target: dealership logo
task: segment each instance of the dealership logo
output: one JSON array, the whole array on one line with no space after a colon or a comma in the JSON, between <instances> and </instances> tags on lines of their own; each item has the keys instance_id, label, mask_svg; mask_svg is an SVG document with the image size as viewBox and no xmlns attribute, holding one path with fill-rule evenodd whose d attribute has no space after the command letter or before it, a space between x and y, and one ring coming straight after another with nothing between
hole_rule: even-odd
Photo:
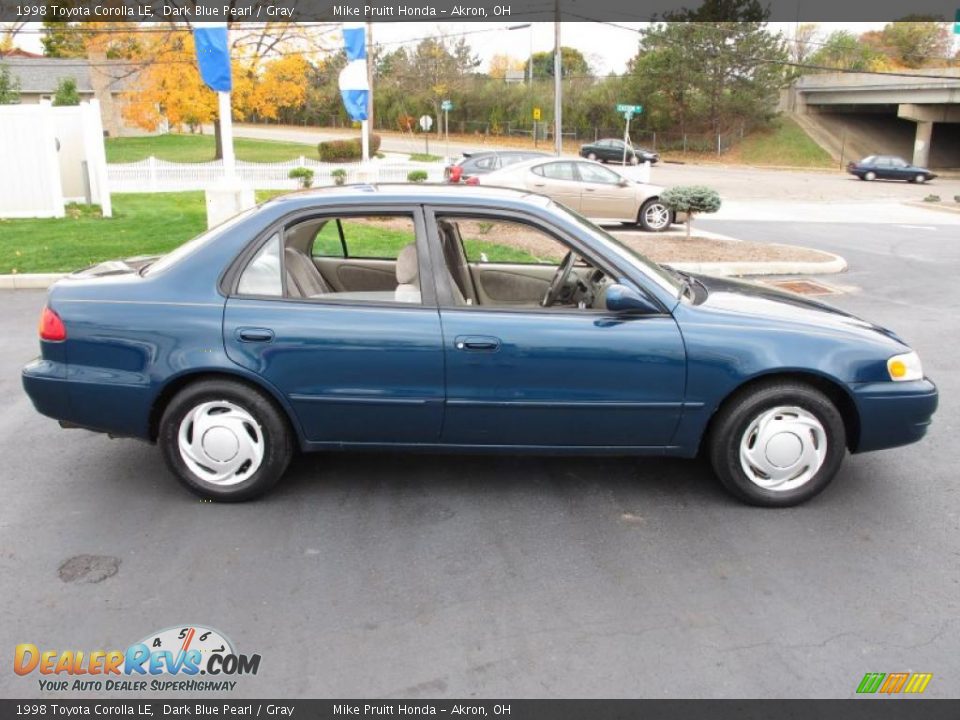
<instances>
[{"instance_id":1,"label":"dealership logo","mask_svg":"<svg viewBox=\"0 0 960 720\"><path fill-rule=\"evenodd\" d=\"M866 673L856 690L856 694L874 694L878 693L891 695L900 693L915 694L923 693L933 677L932 673L915 673L899 672L897 673Z\"/></svg>"},{"instance_id":2,"label":"dealership logo","mask_svg":"<svg viewBox=\"0 0 960 720\"><path fill-rule=\"evenodd\" d=\"M21 676L38 675L41 690L121 690L142 691L148 689L155 690L232 690L236 684L232 677L257 674L261 659L259 654L239 654L225 635L211 628L197 625L189 625L168 628L151 634L123 650L103 650L43 649L32 643L17 644L14 655L14 672ZM180 679L168 681L160 679L166 676Z\"/></svg>"}]
</instances>

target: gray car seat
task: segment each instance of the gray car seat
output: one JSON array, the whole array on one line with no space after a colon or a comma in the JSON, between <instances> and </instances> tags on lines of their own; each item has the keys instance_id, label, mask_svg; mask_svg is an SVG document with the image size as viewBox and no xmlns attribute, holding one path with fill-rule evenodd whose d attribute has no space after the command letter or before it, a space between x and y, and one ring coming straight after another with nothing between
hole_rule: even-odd
<instances>
[{"instance_id":1,"label":"gray car seat","mask_svg":"<svg viewBox=\"0 0 960 720\"><path fill-rule=\"evenodd\" d=\"M287 247L284 252L284 259L287 282L287 289L289 297L312 297L332 292L333 288L326 281L311 260L302 253L292 248Z\"/></svg>"}]
</instances>

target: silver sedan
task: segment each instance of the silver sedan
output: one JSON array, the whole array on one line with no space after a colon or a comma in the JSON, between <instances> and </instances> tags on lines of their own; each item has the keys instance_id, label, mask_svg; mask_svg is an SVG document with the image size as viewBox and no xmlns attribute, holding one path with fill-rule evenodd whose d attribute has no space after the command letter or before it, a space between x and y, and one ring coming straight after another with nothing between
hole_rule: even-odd
<instances>
[{"instance_id":1,"label":"silver sedan","mask_svg":"<svg viewBox=\"0 0 960 720\"><path fill-rule=\"evenodd\" d=\"M504 187L525 190L545 195L592 220L604 222L615 221L640 225L644 230L656 232L667 230L673 222L682 221L684 217L677 217L659 200L664 188L629 179L595 161L554 158L539 158L514 164L479 178L470 178L470 183Z\"/></svg>"}]
</instances>

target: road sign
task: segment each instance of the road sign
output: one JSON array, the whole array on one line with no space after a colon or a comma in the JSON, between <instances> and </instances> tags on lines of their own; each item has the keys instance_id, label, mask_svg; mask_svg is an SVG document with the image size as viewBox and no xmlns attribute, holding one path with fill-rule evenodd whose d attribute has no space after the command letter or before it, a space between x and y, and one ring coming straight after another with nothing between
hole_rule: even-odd
<instances>
[{"instance_id":1,"label":"road sign","mask_svg":"<svg viewBox=\"0 0 960 720\"><path fill-rule=\"evenodd\" d=\"M533 120L537 121L541 120L541 108L537 107L533 107Z\"/></svg>"},{"instance_id":2,"label":"road sign","mask_svg":"<svg viewBox=\"0 0 960 720\"><path fill-rule=\"evenodd\" d=\"M448 100L444 100L441 105L441 109L446 112L453 109L453 105L452 101Z\"/></svg>"},{"instance_id":3,"label":"road sign","mask_svg":"<svg viewBox=\"0 0 960 720\"><path fill-rule=\"evenodd\" d=\"M433 120L431 116L427 115L424 115L419 118L419 125L422 130L426 132L431 129L433 124Z\"/></svg>"},{"instance_id":4,"label":"road sign","mask_svg":"<svg viewBox=\"0 0 960 720\"><path fill-rule=\"evenodd\" d=\"M960 9L957 9L955 15L954 34L960 34Z\"/></svg>"},{"instance_id":5,"label":"road sign","mask_svg":"<svg viewBox=\"0 0 960 720\"><path fill-rule=\"evenodd\" d=\"M617 112L634 114L638 114L642 113L643 107L642 105L638 105L618 104L616 108Z\"/></svg>"}]
</instances>

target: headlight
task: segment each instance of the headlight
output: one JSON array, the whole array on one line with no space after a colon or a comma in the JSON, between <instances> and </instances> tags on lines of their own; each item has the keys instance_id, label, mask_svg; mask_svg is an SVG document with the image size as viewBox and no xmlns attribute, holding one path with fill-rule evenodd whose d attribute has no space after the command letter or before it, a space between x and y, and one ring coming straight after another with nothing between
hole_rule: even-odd
<instances>
[{"instance_id":1,"label":"headlight","mask_svg":"<svg viewBox=\"0 0 960 720\"><path fill-rule=\"evenodd\" d=\"M923 374L922 365L918 355L915 351L894 356L888 359L887 364L888 373L892 381L910 381L923 379Z\"/></svg>"}]
</instances>

